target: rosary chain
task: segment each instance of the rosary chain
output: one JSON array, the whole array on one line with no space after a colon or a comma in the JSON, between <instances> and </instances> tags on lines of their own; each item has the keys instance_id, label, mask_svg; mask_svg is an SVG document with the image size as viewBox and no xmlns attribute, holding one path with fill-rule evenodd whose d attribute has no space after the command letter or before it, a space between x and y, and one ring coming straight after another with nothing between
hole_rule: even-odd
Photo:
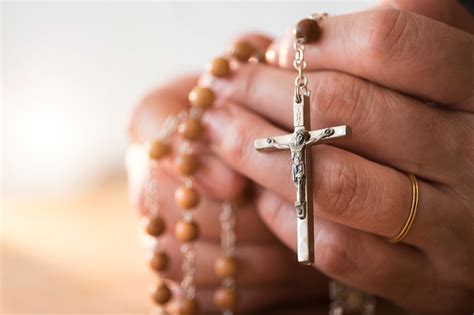
<instances>
[{"instance_id":1,"label":"rosary chain","mask_svg":"<svg viewBox=\"0 0 474 315\"><path fill-rule=\"evenodd\" d=\"M308 78L304 75L304 71L308 66L307 62L304 58L305 47L304 42L304 38L297 38L294 43L293 47L295 51L295 58L293 64L294 68L299 72L296 78L294 83L295 87L295 97L298 102L301 100L301 95L309 95L309 91L307 87L308 83ZM328 17L328 13L323 13L321 14L313 14L309 17L319 22Z\"/></svg>"},{"instance_id":2,"label":"rosary chain","mask_svg":"<svg viewBox=\"0 0 474 315\"><path fill-rule=\"evenodd\" d=\"M352 314L356 311L363 315L375 315L376 305L376 301L375 297L369 294L364 293L358 290L350 288L341 283L337 281L331 281L329 288L331 301L329 315L344 315L346 311Z\"/></svg>"},{"instance_id":3,"label":"rosary chain","mask_svg":"<svg viewBox=\"0 0 474 315\"><path fill-rule=\"evenodd\" d=\"M232 203L224 200L222 211L219 217L220 222L221 226L221 246L224 256L229 257L233 257L235 253L236 245L236 236L235 231L236 221L235 212ZM228 277L222 280L222 286L228 289L235 289L235 281L233 277ZM232 310L226 309L228 310L223 310L222 315L232 315L234 314Z\"/></svg>"},{"instance_id":4,"label":"rosary chain","mask_svg":"<svg viewBox=\"0 0 474 315\"><path fill-rule=\"evenodd\" d=\"M196 290L194 282L195 268L195 251L192 243L186 243L180 246L181 251L183 255L183 262L182 266L183 278L181 284L184 294L187 299L194 299Z\"/></svg>"},{"instance_id":5,"label":"rosary chain","mask_svg":"<svg viewBox=\"0 0 474 315\"><path fill-rule=\"evenodd\" d=\"M223 210L220 215L221 229L221 246L225 256L233 256L235 251L235 246L236 238L234 229L236 223L235 214L231 203L227 201L223 203Z\"/></svg>"},{"instance_id":6,"label":"rosary chain","mask_svg":"<svg viewBox=\"0 0 474 315\"><path fill-rule=\"evenodd\" d=\"M305 49L304 40L303 38L299 38L295 40L295 41L293 46L295 50L295 59L293 63L294 68L298 71L298 75L295 79L295 96L298 102L301 100L301 95L308 95L309 93L307 88L308 80L307 76L304 75L304 71L307 67L307 63L304 57L304 53Z\"/></svg>"},{"instance_id":7,"label":"rosary chain","mask_svg":"<svg viewBox=\"0 0 474 315\"><path fill-rule=\"evenodd\" d=\"M145 209L149 210L149 215L153 217L157 215L159 210L159 198L157 193L156 195L156 191L158 191L158 181L156 176L154 176L155 162L151 160L150 166L150 170L148 173L149 175L145 185L145 190L144 199Z\"/></svg>"}]
</instances>

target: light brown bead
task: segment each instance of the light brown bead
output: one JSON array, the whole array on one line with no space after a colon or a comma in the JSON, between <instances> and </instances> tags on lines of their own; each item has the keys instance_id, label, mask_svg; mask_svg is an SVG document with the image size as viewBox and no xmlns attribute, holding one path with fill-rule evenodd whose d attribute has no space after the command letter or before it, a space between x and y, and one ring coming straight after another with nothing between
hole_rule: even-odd
<instances>
[{"instance_id":1,"label":"light brown bead","mask_svg":"<svg viewBox=\"0 0 474 315\"><path fill-rule=\"evenodd\" d=\"M176 157L175 161L175 165L178 172L182 175L190 175L194 174L196 170L197 170L199 165L199 161L196 155L192 154L181 154Z\"/></svg>"},{"instance_id":2,"label":"light brown bead","mask_svg":"<svg viewBox=\"0 0 474 315\"><path fill-rule=\"evenodd\" d=\"M245 41L238 41L231 47L230 52L233 57L242 62L247 62L252 56L255 51L254 47L249 43Z\"/></svg>"},{"instance_id":3,"label":"light brown bead","mask_svg":"<svg viewBox=\"0 0 474 315\"><path fill-rule=\"evenodd\" d=\"M177 221L175 228L175 235L178 240L184 243L194 241L199 235L199 229L196 223L192 222Z\"/></svg>"},{"instance_id":4,"label":"light brown bead","mask_svg":"<svg viewBox=\"0 0 474 315\"><path fill-rule=\"evenodd\" d=\"M197 191L192 187L190 187L182 186L177 189L175 193L175 199L178 206L182 209L189 209L193 208L197 206L199 202L199 195Z\"/></svg>"},{"instance_id":5,"label":"light brown bead","mask_svg":"<svg viewBox=\"0 0 474 315\"><path fill-rule=\"evenodd\" d=\"M224 288L220 288L215 292L214 297L214 303L222 310L235 310L236 307L238 302L238 295L235 289Z\"/></svg>"},{"instance_id":6,"label":"light brown bead","mask_svg":"<svg viewBox=\"0 0 474 315\"><path fill-rule=\"evenodd\" d=\"M237 260L233 257L227 257L223 256L225 257L219 257L216 261L214 266L215 274L221 278L233 277L237 274L238 270L238 264Z\"/></svg>"},{"instance_id":7,"label":"light brown bead","mask_svg":"<svg viewBox=\"0 0 474 315\"><path fill-rule=\"evenodd\" d=\"M166 270L168 266L168 257L165 253L161 252L156 252L158 253L154 253L150 261L150 266L154 271L159 272Z\"/></svg>"},{"instance_id":8,"label":"light brown bead","mask_svg":"<svg viewBox=\"0 0 474 315\"><path fill-rule=\"evenodd\" d=\"M172 296L172 293L170 289L165 284L161 284L153 291L152 296L153 300L156 304L163 305L167 303L171 300Z\"/></svg>"},{"instance_id":9,"label":"light brown bead","mask_svg":"<svg viewBox=\"0 0 474 315\"><path fill-rule=\"evenodd\" d=\"M203 132L203 128L201 122L195 119L188 119L180 124L178 127L178 133L187 140L194 141L200 138Z\"/></svg>"},{"instance_id":10,"label":"light brown bead","mask_svg":"<svg viewBox=\"0 0 474 315\"><path fill-rule=\"evenodd\" d=\"M293 31L294 36L297 38L304 38L304 43L308 43L312 42L316 40L320 37L321 31L320 27L317 21L313 19L304 19L299 22L298 23Z\"/></svg>"},{"instance_id":11,"label":"light brown bead","mask_svg":"<svg viewBox=\"0 0 474 315\"><path fill-rule=\"evenodd\" d=\"M200 108L205 109L212 105L213 101L214 103L215 98L214 94L210 88L197 86L190 92L188 98L192 106Z\"/></svg>"},{"instance_id":12,"label":"light brown bead","mask_svg":"<svg viewBox=\"0 0 474 315\"><path fill-rule=\"evenodd\" d=\"M157 237L163 234L165 230L166 226L165 222L164 221L161 217L154 217L150 218L146 225L146 233L152 236Z\"/></svg>"},{"instance_id":13,"label":"light brown bead","mask_svg":"<svg viewBox=\"0 0 474 315\"><path fill-rule=\"evenodd\" d=\"M230 66L228 60L222 57L217 57L209 64L208 69L209 73L216 77L224 77L229 75L231 71Z\"/></svg>"},{"instance_id":14,"label":"light brown bead","mask_svg":"<svg viewBox=\"0 0 474 315\"><path fill-rule=\"evenodd\" d=\"M155 140L149 144L149 149L148 153L150 158L157 160L165 156L169 153L170 149L168 145L161 140Z\"/></svg>"},{"instance_id":15,"label":"light brown bead","mask_svg":"<svg viewBox=\"0 0 474 315\"><path fill-rule=\"evenodd\" d=\"M199 306L196 300L194 299L184 299L179 302L178 307L178 315L197 315L199 312Z\"/></svg>"}]
</instances>

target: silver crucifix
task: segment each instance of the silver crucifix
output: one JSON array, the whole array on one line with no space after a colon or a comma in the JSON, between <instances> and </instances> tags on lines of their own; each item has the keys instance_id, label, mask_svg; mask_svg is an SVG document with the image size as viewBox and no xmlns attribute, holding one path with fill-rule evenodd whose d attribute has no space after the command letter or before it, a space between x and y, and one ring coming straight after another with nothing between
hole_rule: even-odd
<instances>
[{"instance_id":1,"label":"silver crucifix","mask_svg":"<svg viewBox=\"0 0 474 315\"><path fill-rule=\"evenodd\" d=\"M311 171L311 152L308 150L311 145L327 142L332 139L343 137L349 135L350 131L349 127L344 125L340 126L311 131L307 131L306 128L310 129L309 100L309 95L295 95L293 106L294 122L294 133L275 137L272 137L255 140L255 149L263 151L285 149L289 149L291 153L292 165L292 179L296 188L296 197L295 206L297 218L297 245L298 261L305 264L312 264L314 261L314 242L313 219L313 200L312 196L313 192Z\"/></svg>"}]
</instances>

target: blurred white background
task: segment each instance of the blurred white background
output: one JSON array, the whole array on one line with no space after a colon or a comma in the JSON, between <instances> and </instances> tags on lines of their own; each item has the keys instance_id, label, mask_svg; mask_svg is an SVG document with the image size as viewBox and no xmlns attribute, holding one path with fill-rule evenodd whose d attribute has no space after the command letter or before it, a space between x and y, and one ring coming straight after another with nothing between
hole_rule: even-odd
<instances>
[{"instance_id":1,"label":"blurred white background","mask_svg":"<svg viewBox=\"0 0 474 315\"><path fill-rule=\"evenodd\" d=\"M76 193L86 189L91 180L109 175L122 167L122 156L127 143L126 131L127 117L132 107L146 91L183 72L199 71L210 58L220 52L235 34L247 31L262 31L269 34L281 34L299 19L313 12L326 11L335 14L363 9L371 5L375 1L338 1L233 3L186 2L158 2L154 3L93 1L75 2L2 2L2 150L2 180L4 192L10 194Z\"/></svg>"}]
</instances>

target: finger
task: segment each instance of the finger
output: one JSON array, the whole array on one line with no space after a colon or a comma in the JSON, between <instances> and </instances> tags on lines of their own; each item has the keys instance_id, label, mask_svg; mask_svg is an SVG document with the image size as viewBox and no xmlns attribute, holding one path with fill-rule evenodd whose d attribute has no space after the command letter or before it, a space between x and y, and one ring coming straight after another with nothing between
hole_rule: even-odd
<instances>
[{"instance_id":1,"label":"finger","mask_svg":"<svg viewBox=\"0 0 474 315\"><path fill-rule=\"evenodd\" d=\"M171 115L176 115L188 107L188 103L187 96L191 90L197 83L197 75L188 75L177 79L147 94L134 109L129 122L128 131L131 139L135 142L146 142L158 135L163 122Z\"/></svg>"},{"instance_id":2,"label":"finger","mask_svg":"<svg viewBox=\"0 0 474 315\"><path fill-rule=\"evenodd\" d=\"M174 192L181 184L180 178L166 168L158 166L155 170L154 175L159 187L155 193L159 201L159 214L164 218L167 223L169 233L173 235L173 227L177 221L182 219L182 211L177 207L174 196ZM251 242L272 243L276 240L257 216L254 205L249 201L245 201L241 204L235 205L237 223L242 222L246 222L246 224L237 224L235 231L238 237L238 242ZM207 227L201 230L201 237L206 240L218 242L220 237L221 230L219 216L222 211L222 202L209 197L202 193L198 186L198 190L201 194L200 202L194 212L194 219L199 225ZM146 161L134 160L133 164L130 160L137 158L129 151L127 158L128 162L129 183L130 199L134 208L143 216L147 216L150 212L145 205L145 181L148 180L149 173Z\"/></svg>"},{"instance_id":3,"label":"finger","mask_svg":"<svg viewBox=\"0 0 474 315\"><path fill-rule=\"evenodd\" d=\"M239 198L244 191L248 184L245 178L227 166L205 147L195 147L195 158L198 164L198 168L193 175L194 182L199 189L205 194L213 198L220 200L233 200ZM136 144L129 147L127 154L127 165L130 182L129 186L132 200L137 199L133 196L137 194L142 184L148 179L151 168L154 165L167 173L172 174L177 178L181 178L177 169L175 157L166 157L160 160L158 163L152 164L148 156L148 152L145 146ZM179 142L175 141L170 141L175 152L178 151Z\"/></svg>"},{"instance_id":4,"label":"finger","mask_svg":"<svg viewBox=\"0 0 474 315\"><path fill-rule=\"evenodd\" d=\"M437 182L446 182L457 176L464 176L463 166L459 162L461 145L452 139L464 139L462 128L458 127L466 125L457 112L447 111L427 105L410 97L393 91L359 78L344 73L331 71L323 71L315 73L307 73L311 93L310 104L312 129L344 124L349 125L353 131L351 139L340 142L336 145L368 158ZM247 65L235 71L231 78L215 80L211 86L220 99L228 99L244 105L285 129L293 129L293 110L292 106L294 74L283 70L263 65ZM452 145L451 150L446 150L446 146L433 146L433 142ZM437 122L439 128L434 130L432 122ZM443 159L433 159L433 156L443 156Z\"/></svg>"},{"instance_id":5,"label":"finger","mask_svg":"<svg viewBox=\"0 0 474 315\"><path fill-rule=\"evenodd\" d=\"M236 42L243 41L248 42L256 51L260 53L264 53L273 40L273 38L267 35L260 33L247 33L237 36L234 40L233 38L232 44L235 44Z\"/></svg>"},{"instance_id":6,"label":"finger","mask_svg":"<svg viewBox=\"0 0 474 315\"><path fill-rule=\"evenodd\" d=\"M387 8L353 14L330 17L322 22L323 33L317 43L307 45L305 55L310 70L331 69L349 73L405 93L465 110L474 111L474 103L472 95L473 78L472 73L473 64L472 55L474 40L472 35L437 21L410 12ZM294 53L292 46L294 41L293 36L289 35L273 43L266 55L269 62L283 67L292 68Z\"/></svg>"},{"instance_id":7,"label":"finger","mask_svg":"<svg viewBox=\"0 0 474 315\"><path fill-rule=\"evenodd\" d=\"M133 142L138 143L145 143L156 138L159 134L165 120L169 117L177 114L188 109L189 107L187 96L189 92L197 82L196 76L188 76L177 80L161 88L154 91L144 98L133 112L129 126L129 132ZM229 168L210 154L208 148L201 142L197 142L194 146L196 157L201 161L195 178L198 185L207 193L218 199L227 200L236 198L246 185L246 180L241 176ZM138 150L137 145L133 151L136 153L130 161L136 160L136 169L144 168L139 165L148 165L146 156L146 152ZM179 152L179 148L182 143L177 135L172 135L168 140L171 145L173 153ZM175 154L158 163L164 164L171 169L175 169L174 160L177 154ZM137 172L146 176L147 169ZM211 181L207 178L213 178L218 179Z\"/></svg>"},{"instance_id":8,"label":"finger","mask_svg":"<svg viewBox=\"0 0 474 315\"><path fill-rule=\"evenodd\" d=\"M351 286L396 302L399 306L411 308L415 306L431 302L433 295L420 293L417 288L427 285L431 279L433 271L431 266L420 252L412 248L401 245L394 246L385 240L370 234L362 232L316 217L314 229L315 233L315 266L327 275ZM263 190L259 198L257 206L262 218L280 239L292 249L296 251L296 216L292 205L268 190ZM417 286L412 285L417 282Z\"/></svg>"},{"instance_id":9,"label":"finger","mask_svg":"<svg viewBox=\"0 0 474 315\"><path fill-rule=\"evenodd\" d=\"M392 237L397 234L405 222L409 212L412 196L411 184L406 175L393 169L370 161L346 151L327 145L318 145L312 148L314 153L312 160L313 168L312 175L315 189L314 200L316 214L336 222L365 231L387 237ZM282 196L285 200L293 202L295 193L293 189L287 189L294 186L289 175L290 165L289 152L261 153L252 148L254 139L284 134L284 132L264 121L258 116L230 103L226 108L209 112L206 117L214 146L214 150L231 166L260 185ZM429 220L437 217L438 212L432 210L445 205L445 195L419 180L421 196L417 220L405 241L420 247L432 242L431 235L427 238L424 233L431 228ZM425 211L430 210L429 216Z\"/></svg>"},{"instance_id":10,"label":"finger","mask_svg":"<svg viewBox=\"0 0 474 315\"><path fill-rule=\"evenodd\" d=\"M314 286L309 288L306 281L294 281L287 283L282 283L269 285L249 286L239 286L237 289L239 299L236 312L240 314L268 314L268 309L280 309L281 306L286 309L290 306L300 302L303 305L313 304L319 300L321 300L324 293L318 291L327 291L327 284L317 284L320 286L314 290ZM200 313L205 314L217 314L220 312L217 308L214 302L214 294L216 290L216 286L208 287L197 287L196 297L200 307ZM178 297L182 295L182 291L179 286L179 280L175 281L167 281L172 283L171 288L174 293L173 296ZM170 314L176 314L177 305L174 300L167 304L166 309ZM263 313L257 312L261 310Z\"/></svg>"},{"instance_id":11,"label":"finger","mask_svg":"<svg viewBox=\"0 0 474 315\"><path fill-rule=\"evenodd\" d=\"M275 238L261 221L256 213L254 204L251 199L233 207L236 214L236 224L235 231L238 244L253 242L254 243L270 244L275 242ZM203 227L201 230L201 238L208 241L219 242L221 235L221 227L219 217L222 212L222 202L211 199L206 196L201 194L200 202L193 212L193 217L197 224ZM162 182L157 193L161 201L161 208L165 210L161 213L165 219L169 224L171 232L173 227L177 221L182 219L182 210L175 205L174 192L180 184L179 181L163 172L158 174ZM245 224L238 224L241 222L245 222Z\"/></svg>"},{"instance_id":12,"label":"finger","mask_svg":"<svg viewBox=\"0 0 474 315\"><path fill-rule=\"evenodd\" d=\"M235 279L238 286L265 286L276 285L306 279L313 283L313 290L322 293L322 290L316 290L325 282L325 278L318 272L313 269L304 267L295 260L292 251L290 250L280 242L270 245L266 245L247 243L238 245L236 251L235 256L239 266L238 272ZM198 287L218 287L222 280L213 272L213 267L216 260L223 255L219 242L210 242L199 240L193 243L194 249L196 253L195 260L196 269L201 271L197 272L194 279L195 283ZM169 256L170 263L169 268L164 274L165 277L171 279L180 279L182 275L181 267L183 258L179 248L181 244L174 237L166 236L160 239L160 246Z\"/></svg>"},{"instance_id":13,"label":"finger","mask_svg":"<svg viewBox=\"0 0 474 315\"><path fill-rule=\"evenodd\" d=\"M146 96L134 110L131 116L128 129L131 139L137 142L142 142L159 133L161 125L168 116L177 114L188 106L188 95L191 90L198 82L198 75L187 75L174 80L162 87L153 91ZM247 33L238 36L233 40L231 45L239 41L243 41L247 42L254 47L256 51L263 54L271 43L273 39L266 35L259 33Z\"/></svg>"},{"instance_id":14,"label":"finger","mask_svg":"<svg viewBox=\"0 0 474 315\"><path fill-rule=\"evenodd\" d=\"M460 1L444 0L419 0L415 1L409 0L382 0L381 3L400 10L404 10L423 15L442 22L471 33L474 33L474 20L468 11L461 5Z\"/></svg>"}]
</instances>

